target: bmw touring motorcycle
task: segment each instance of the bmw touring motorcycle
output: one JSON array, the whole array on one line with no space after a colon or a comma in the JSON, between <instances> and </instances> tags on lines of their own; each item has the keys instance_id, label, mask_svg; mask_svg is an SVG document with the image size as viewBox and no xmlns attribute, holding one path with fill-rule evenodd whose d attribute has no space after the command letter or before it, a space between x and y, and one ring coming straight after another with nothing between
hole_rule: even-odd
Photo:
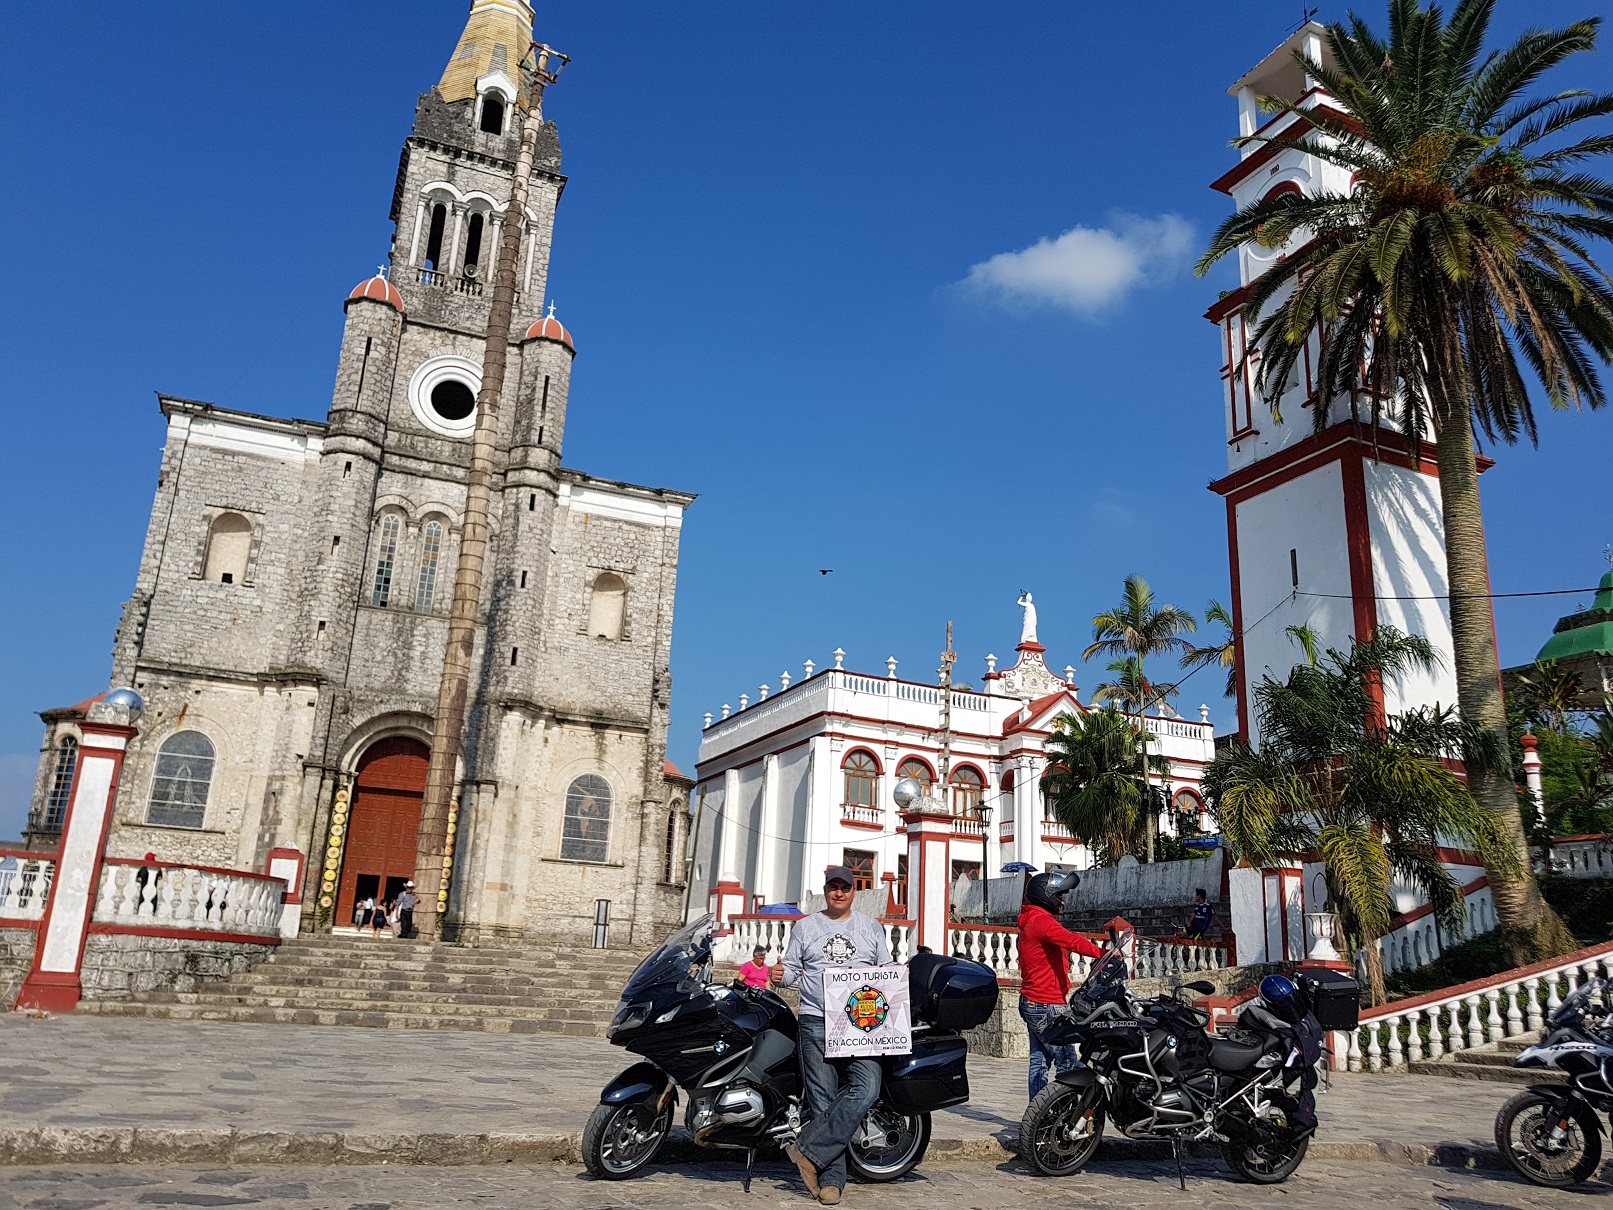
<instances>
[{"instance_id":1,"label":"bmw touring motorcycle","mask_svg":"<svg viewBox=\"0 0 1613 1210\"><path fill-rule=\"evenodd\" d=\"M1536 1185L1565 1188L1587 1180L1600 1164L1602 1123L1597 1111L1613 1115L1613 988L1606 979L1592 979L1571 994L1551 1015L1542 1041L1522 1051L1514 1061L1517 1068L1553 1068L1567 1076L1566 1083L1538 1084L1510 1099L1499 1111L1495 1126L1495 1141L1504 1159L1517 1174Z\"/></svg>"},{"instance_id":2,"label":"bmw touring motorcycle","mask_svg":"<svg viewBox=\"0 0 1613 1210\"><path fill-rule=\"evenodd\" d=\"M598 1179L632 1178L652 1161L674 1125L680 1090L686 1100L684 1123L697 1145L746 1152L746 1190L757 1148L793 1142L808 1117L796 1055L797 1020L789 1005L772 990L711 983L713 919L709 914L673 936L641 964L627 982L607 1035L611 1042L644 1057L605 1087L583 1133L584 1165ZM865 1181L888 1182L907 1174L922 1160L930 1139L932 1111L968 1101L967 1046L959 1032L985 1023L999 996L994 973L984 965L923 953L908 963L914 1041L911 1054L885 1057L881 1094L851 1143L847 1160L851 1172Z\"/></svg>"},{"instance_id":3,"label":"bmw touring motorcycle","mask_svg":"<svg viewBox=\"0 0 1613 1210\"><path fill-rule=\"evenodd\" d=\"M1095 1154L1107 1121L1131 1139L1170 1141L1181 1173L1182 1147L1190 1141L1220 1142L1227 1162L1243 1179L1260 1184L1281 1183L1300 1166L1316 1124L1309 1091L1315 1085L1322 1029L1310 1009L1309 994L1279 976L1272 989L1280 1005L1252 1001L1225 1037L1208 1034L1209 1013L1180 1000L1180 992L1211 994L1215 987L1205 981L1185 984L1177 994L1139 1001L1129 993L1120 933L1043 1036L1052 1045L1075 1045L1086 1066L1059 1073L1029 1105L1020 1129L1020 1153L1041 1175L1060 1176L1077 1173Z\"/></svg>"}]
</instances>

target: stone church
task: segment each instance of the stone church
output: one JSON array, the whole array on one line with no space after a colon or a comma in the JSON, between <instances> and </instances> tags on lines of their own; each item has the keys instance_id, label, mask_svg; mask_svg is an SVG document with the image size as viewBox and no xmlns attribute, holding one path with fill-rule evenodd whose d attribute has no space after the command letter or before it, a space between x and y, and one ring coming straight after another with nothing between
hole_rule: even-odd
<instances>
[{"instance_id":1,"label":"stone church","mask_svg":"<svg viewBox=\"0 0 1613 1210\"><path fill-rule=\"evenodd\" d=\"M215 866L264 870L272 853L302 855L303 931L351 925L357 900L394 894L413 873L433 713L453 585L493 276L523 124L541 121L519 264L477 662L453 833L454 865L445 932L465 940L520 937L642 946L681 919L688 783L665 761L673 607L682 517L693 495L601 479L560 465L575 342L544 302L556 209L565 185L558 137L522 64L532 47L533 12L525 0L477 0L439 83L419 99L392 193L390 267L351 290L328 416L320 422L257 415L160 395L168 432L139 573L116 636L111 685L133 685L148 703L120 781L110 852ZM29 828L34 844L49 843L68 797L83 705L44 713L47 731Z\"/></svg>"}]
</instances>

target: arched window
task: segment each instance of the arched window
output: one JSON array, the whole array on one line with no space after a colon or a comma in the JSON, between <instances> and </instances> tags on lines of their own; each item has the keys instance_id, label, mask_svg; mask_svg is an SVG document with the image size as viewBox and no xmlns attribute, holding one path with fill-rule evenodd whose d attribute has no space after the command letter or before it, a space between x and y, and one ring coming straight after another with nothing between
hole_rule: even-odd
<instances>
[{"instance_id":1,"label":"arched window","mask_svg":"<svg viewBox=\"0 0 1613 1210\"><path fill-rule=\"evenodd\" d=\"M607 860L612 800L608 783L597 774L583 774L572 782L566 794L560 855L565 860L602 862Z\"/></svg>"},{"instance_id":2,"label":"arched window","mask_svg":"<svg viewBox=\"0 0 1613 1210\"><path fill-rule=\"evenodd\" d=\"M426 523L422 530L420 563L416 589L415 609L420 612L431 612L434 606L436 585L441 557L444 529L440 522L433 520Z\"/></svg>"},{"instance_id":3,"label":"arched window","mask_svg":"<svg viewBox=\"0 0 1613 1210\"><path fill-rule=\"evenodd\" d=\"M587 634L592 637L615 641L622 638L625 624L627 591L627 585L619 576L605 571L593 580L588 609Z\"/></svg>"},{"instance_id":4,"label":"arched window","mask_svg":"<svg viewBox=\"0 0 1613 1210\"><path fill-rule=\"evenodd\" d=\"M372 604L384 607L389 603L391 586L395 569L401 525L400 518L395 514L388 514L382 517L372 589Z\"/></svg>"},{"instance_id":5,"label":"arched window","mask_svg":"<svg viewBox=\"0 0 1613 1210\"><path fill-rule=\"evenodd\" d=\"M479 130L495 135L503 133L505 107L502 98L489 93L483 99Z\"/></svg>"},{"instance_id":6,"label":"arched window","mask_svg":"<svg viewBox=\"0 0 1613 1210\"><path fill-rule=\"evenodd\" d=\"M252 523L239 513L225 512L214 518L209 527L207 550L204 568L204 579L225 584L236 584L244 581L251 547Z\"/></svg>"},{"instance_id":7,"label":"arched window","mask_svg":"<svg viewBox=\"0 0 1613 1210\"><path fill-rule=\"evenodd\" d=\"M907 757L901 761L896 771L897 780L911 778L921 783L925 796L929 794L934 781L934 773L926 762L916 757Z\"/></svg>"},{"instance_id":8,"label":"arched window","mask_svg":"<svg viewBox=\"0 0 1613 1210\"><path fill-rule=\"evenodd\" d=\"M485 228L485 218L479 210L471 214L468 226L464 263L466 276L476 276L476 270L479 266Z\"/></svg>"},{"instance_id":9,"label":"arched window","mask_svg":"<svg viewBox=\"0 0 1613 1210\"><path fill-rule=\"evenodd\" d=\"M43 829L47 831L61 831L70 799L73 777L76 768L79 746L77 739L72 736L65 736L58 742L49 793L46 800L42 823Z\"/></svg>"},{"instance_id":10,"label":"arched window","mask_svg":"<svg viewBox=\"0 0 1613 1210\"><path fill-rule=\"evenodd\" d=\"M968 766L961 766L951 775L952 791L952 809L954 814L960 816L973 816L977 814L983 798L984 780L978 771Z\"/></svg>"},{"instance_id":11,"label":"arched window","mask_svg":"<svg viewBox=\"0 0 1613 1210\"><path fill-rule=\"evenodd\" d=\"M202 828L215 761L215 748L206 736L196 731L180 731L169 737L159 748L146 821L155 825L195 828Z\"/></svg>"},{"instance_id":12,"label":"arched window","mask_svg":"<svg viewBox=\"0 0 1613 1210\"><path fill-rule=\"evenodd\" d=\"M442 256L448 212L445 204L438 203L432 206L427 245L425 267L436 271L442 267Z\"/></svg>"},{"instance_id":13,"label":"arched window","mask_svg":"<svg viewBox=\"0 0 1613 1210\"><path fill-rule=\"evenodd\" d=\"M670 883L678 881L675 875L680 818L683 808L680 800L674 799L668 814L664 838L663 882Z\"/></svg>"},{"instance_id":14,"label":"arched window","mask_svg":"<svg viewBox=\"0 0 1613 1210\"><path fill-rule=\"evenodd\" d=\"M843 762L844 780L844 801L846 805L872 807L878 807L878 766L872 755L864 750L855 750L848 754Z\"/></svg>"}]
</instances>

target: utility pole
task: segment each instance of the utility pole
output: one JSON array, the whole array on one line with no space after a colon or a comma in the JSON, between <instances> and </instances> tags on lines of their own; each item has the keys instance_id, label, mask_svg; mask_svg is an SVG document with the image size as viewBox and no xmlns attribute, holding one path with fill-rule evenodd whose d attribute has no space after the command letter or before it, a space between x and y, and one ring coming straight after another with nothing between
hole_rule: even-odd
<instances>
[{"instance_id":1,"label":"utility pole","mask_svg":"<svg viewBox=\"0 0 1613 1210\"><path fill-rule=\"evenodd\" d=\"M568 57L547 46L533 44L521 60L529 97L497 261L486 333L482 381L478 397L461 537L440 684L434 716L431 749L417 848L415 881L420 900L414 917L420 934L429 938L439 937L448 899L452 862L447 846L449 814L455 794L455 778L463 746L473 656L489 534L488 518L496 473L495 448L511 333L520 250L525 242L526 205L538 134L542 124L541 102L545 85L553 83Z\"/></svg>"},{"instance_id":2,"label":"utility pole","mask_svg":"<svg viewBox=\"0 0 1613 1210\"><path fill-rule=\"evenodd\" d=\"M941 666L939 670L940 716L941 737L938 774L942 802L950 811L949 788L952 732L951 721L951 699L952 667L956 660L952 640L953 624L950 620L947 624L946 648L941 657Z\"/></svg>"}]
</instances>

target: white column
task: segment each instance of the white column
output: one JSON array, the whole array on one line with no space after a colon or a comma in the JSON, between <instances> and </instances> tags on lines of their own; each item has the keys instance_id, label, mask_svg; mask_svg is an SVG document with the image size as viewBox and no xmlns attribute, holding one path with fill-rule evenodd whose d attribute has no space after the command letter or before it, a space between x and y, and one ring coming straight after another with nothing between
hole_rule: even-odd
<instances>
[{"instance_id":1,"label":"white column","mask_svg":"<svg viewBox=\"0 0 1613 1210\"><path fill-rule=\"evenodd\" d=\"M419 245L427 211L426 199L422 197L419 202L412 237L409 264L418 267L419 263Z\"/></svg>"},{"instance_id":2,"label":"white column","mask_svg":"<svg viewBox=\"0 0 1613 1210\"><path fill-rule=\"evenodd\" d=\"M492 281L496 272L498 251L503 229L503 217L489 212L490 229L484 233L484 241L487 245L487 250L484 256L484 262L487 267L487 272L484 276L484 280Z\"/></svg>"},{"instance_id":3,"label":"white column","mask_svg":"<svg viewBox=\"0 0 1613 1210\"><path fill-rule=\"evenodd\" d=\"M533 228L536 224L528 224L527 233L527 243L525 269L523 279L523 291L530 290L537 238L536 232ZM541 306L541 299L536 302Z\"/></svg>"},{"instance_id":4,"label":"white column","mask_svg":"<svg viewBox=\"0 0 1613 1210\"><path fill-rule=\"evenodd\" d=\"M739 776L736 769L725 770L720 841L720 850L716 856L715 880L737 881L739 870L739 845L743 843L741 835L743 830L738 821L739 813L737 809L739 786Z\"/></svg>"},{"instance_id":5,"label":"white column","mask_svg":"<svg viewBox=\"0 0 1613 1210\"><path fill-rule=\"evenodd\" d=\"M1521 737L1521 743L1524 749L1523 764L1526 786L1530 799L1534 806L1537 826L1544 827L1546 821L1543 791L1542 770L1543 762L1538 753L1538 738L1532 734L1526 734Z\"/></svg>"},{"instance_id":6,"label":"white column","mask_svg":"<svg viewBox=\"0 0 1613 1210\"><path fill-rule=\"evenodd\" d=\"M1237 96L1239 107L1239 129L1240 137L1247 137L1255 133L1260 124L1258 104L1256 94L1252 88L1246 87L1239 90ZM1244 148L1244 155L1250 154L1255 148Z\"/></svg>"},{"instance_id":7,"label":"white column","mask_svg":"<svg viewBox=\"0 0 1613 1210\"><path fill-rule=\"evenodd\" d=\"M1042 818L1039 788L1032 761L1022 757L1014 760L1014 792L1016 803L1016 859L1041 867L1040 855Z\"/></svg>"},{"instance_id":8,"label":"white column","mask_svg":"<svg viewBox=\"0 0 1613 1210\"><path fill-rule=\"evenodd\" d=\"M456 205L454 209L454 224L452 236L452 242L449 254L449 266L448 271L450 275L456 274L459 268L460 242L464 218L464 208Z\"/></svg>"},{"instance_id":9,"label":"white column","mask_svg":"<svg viewBox=\"0 0 1613 1210\"><path fill-rule=\"evenodd\" d=\"M780 902L780 865L785 859L780 851L785 845L775 837L787 835L790 829L780 820L778 758L776 754L769 754L763 758L763 777L761 789L760 834L754 838L757 854L755 886L747 889L761 896L766 903Z\"/></svg>"}]
</instances>

